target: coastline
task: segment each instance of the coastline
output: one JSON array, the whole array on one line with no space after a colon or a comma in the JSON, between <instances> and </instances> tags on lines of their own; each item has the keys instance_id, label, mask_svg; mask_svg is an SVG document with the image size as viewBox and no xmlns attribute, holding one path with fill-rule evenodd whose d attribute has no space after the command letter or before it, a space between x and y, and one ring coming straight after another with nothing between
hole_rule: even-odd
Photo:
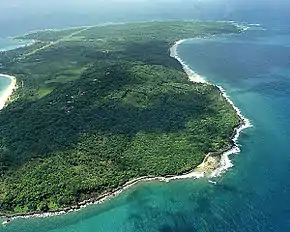
<instances>
[{"instance_id":1,"label":"coastline","mask_svg":"<svg viewBox=\"0 0 290 232\"><path fill-rule=\"evenodd\" d=\"M11 82L7 89L4 92L2 96L0 96L0 111L6 106L7 102L13 93L13 92L16 88L17 84L16 78L13 76L5 74L0 74L0 76L8 78L12 81Z\"/></svg>"},{"instance_id":2,"label":"coastline","mask_svg":"<svg viewBox=\"0 0 290 232\"><path fill-rule=\"evenodd\" d=\"M94 204L100 204L119 195L124 191L133 186L141 182L146 182L157 181L168 182L172 180L183 179L195 179L205 177L212 178L218 176L233 166L229 158L229 156L240 152L237 142L241 131L252 126L249 120L243 116L241 112L234 104L227 95L224 89L220 86L215 85L206 81L204 77L201 76L192 70L190 68L177 54L177 46L187 40L178 40L170 49L170 56L178 60L188 76L190 81L200 83L204 83L216 86L219 90L222 96L229 102L236 112L240 119L240 123L234 129L233 134L230 138L231 142L228 148L223 151L219 151L215 153L209 154L205 157L202 163L195 168L181 175L160 177L146 176L129 181L122 186L110 192L103 194L97 198L86 200L77 204L77 205L53 211L45 212L37 212L29 214L1 215L0 216L4 221L2 224L4 226L16 219L22 218L26 219L31 218L41 218L50 217L77 211L87 206ZM16 85L16 81L15 77L1 74L3 76L11 77L15 82L11 90L12 83L9 87L10 93L6 99L7 102Z\"/></svg>"},{"instance_id":3,"label":"coastline","mask_svg":"<svg viewBox=\"0 0 290 232\"><path fill-rule=\"evenodd\" d=\"M8 47L0 49L1 54L2 53L7 51L16 50L14 49L24 48L32 45L36 43L38 41L34 40L25 40L12 38L8 37L10 39L15 41L18 40L20 44L21 43L23 42L23 44L12 45Z\"/></svg>"},{"instance_id":4,"label":"coastline","mask_svg":"<svg viewBox=\"0 0 290 232\"><path fill-rule=\"evenodd\" d=\"M251 121L242 114L240 108L236 107L234 103L229 97L226 93L225 89L221 86L216 85L207 81L205 78L198 74L189 67L178 55L177 49L180 44L191 39L185 39L175 42L174 45L170 49L170 56L174 58L180 62L188 76L190 81L201 83L206 83L214 86L218 88L221 94L228 102L233 108L237 114L241 122L234 129L233 134L230 139L233 143L231 148L225 151L220 154L215 154L220 157L219 166L214 170L213 170L209 176L209 179L220 175L233 166L233 165L229 157L230 155L239 153L240 149L237 143L239 137L241 132L246 129L252 127ZM205 160L209 157L206 157L203 163L196 168L204 166Z\"/></svg>"},{"instance_id":5,"label":"coastline","mask_svg":"<svg viewBox=\"0 0 290 232\"><path fill-rule=\"evenodd\" d=\"M176 59L182 65L183 69L188 76L189 80L193 82L202 83L207 83L207 81L201 76L195 72L179 57L177 53L177 49L178 45L179 45L184 42L188 40L189 39L182 39L184 40L180 40L174 43L172 47L171 45L170 51L170 55L171 57Z\"/></svg>"}]
</instances>

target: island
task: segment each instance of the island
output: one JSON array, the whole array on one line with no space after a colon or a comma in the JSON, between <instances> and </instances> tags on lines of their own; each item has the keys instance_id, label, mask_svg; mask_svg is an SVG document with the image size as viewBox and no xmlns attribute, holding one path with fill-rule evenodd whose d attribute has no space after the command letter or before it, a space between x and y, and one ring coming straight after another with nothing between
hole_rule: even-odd
<instances>
[{"instance_id":1,"label":"island","mask_svg":"<svg viewBox=\"0 0 290 232\"><path fill-rule=\"evenodd\" d=\"M17 87L10 98L6 107L0 111L0 216L26 215L75 209L88 202L92 202L120 191L126 186L141 180L179 176L193 170L207 158L216 159L234 146L233 137L243 121L232 105L224 96L223 92L215 85L190 81L180 62L170 55L170 49L178 40L224 34L240 33L242 29L230 22L168 21L118 24L65 29L39 31L15 38L20 39L34 40L32 45L0 53L1 73L16 77Z\"/></svg>"}]
</instances>

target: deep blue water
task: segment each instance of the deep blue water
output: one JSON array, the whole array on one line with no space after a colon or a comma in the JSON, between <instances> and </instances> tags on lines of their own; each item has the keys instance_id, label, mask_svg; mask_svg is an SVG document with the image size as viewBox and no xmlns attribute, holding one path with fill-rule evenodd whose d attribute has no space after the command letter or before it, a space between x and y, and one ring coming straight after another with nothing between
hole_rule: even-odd
<instances>
[{"instance_id":1,"label":"deep blue water","mask_svg":"<svg viewBox=\"0 0 290 232\"><path fill-rule=\"evenodd\" d=\"M223 86L230 97L246 117L250 119L254 127L246 130L240 137L241 153L231 158L235 166L226 173L216 179L217 185L210 184L206 179L173 181L169 183L143 183L128 190L118 197L102 205L89 207L79 212L61 216L43 219L18 220L6 227L3 231L49 231L53 232L132 231L186 232L188 231L217 232L221 231L246 232L260 231L265 232L285 232L290 231L290 119L290 103L289 99L290 89L290 29L285 8L276 10L277 6L265 9L265 7L240 8L236 10L227 4L227 9L223 10L221 6L216 10L215 15L217 19L233 19L244 21L261 23L266 30L249 30L241 35L221 37L212 39L196 41L188 41L179 46L179 54L190 67L211 82ZM169 13L168 17L163 15L164 20L174 16ZM205 19L208 12L204 12ZM176 11L174 17L178 18Z\"/></svg>"},{"instance_id":2,"label":"deep blue water","mask_svg":"<svg viewBox=\"0 0 290 232\"><path fill-rule=\"evenodd\" d=\"M227 212L222 216L223 220L220 224L224 226L224 231L263 231L290 231L290 213L289 209L290 197L290 183L289 179L290 169L290 146L289 142L290 136L290 104L289 100L290 88L290 29L283 29L267 27L267 31L249 31L242 35L210 40L197 43L193 41L185 43L179 49L180 54L183 58L192 68L212 82L223 86L236 104L253 123L254 127L241 136L242 152L234 158L235 168L224 176L225 179L221 182L222 186L230 185L235 190L239 189L239 191L230 191L233 199ZM235 228L232 223L228 224L229 219L237 224Z\"/></svg>"}]
</instances>

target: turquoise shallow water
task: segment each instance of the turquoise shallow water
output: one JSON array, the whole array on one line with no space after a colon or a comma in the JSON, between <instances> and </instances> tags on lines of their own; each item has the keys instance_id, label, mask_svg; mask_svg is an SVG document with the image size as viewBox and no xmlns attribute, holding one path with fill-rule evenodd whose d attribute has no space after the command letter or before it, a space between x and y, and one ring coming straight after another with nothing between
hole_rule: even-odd
<instances>
[{"instance_id":1,"label":"turquoise shallow water","mask_svg":"<svg viewBox=\"0 0 290 232\"><path fill-rule=\"evenodd\" d=\"M23 47L32 43L34 42L32 41L15 40L14 40L11 38L1 38L0 36L0 52L3 51L7 50L11 50L19 47Z\"/></svg>"},{"instance_id":2,"label":"turquoise shallow water","mask_svg":"<svg viewBox=\"0 0 290 232\"><path fill-rule=\"evenodd\" d=\"M11 79L3 76L2 77L0 73L0 100L2 95L6 89L10 84L11 83Z\"/></svg>"},{"instance_id":3,"label":"turquoise shallow water","mask_svg":"<svg viewBox=\"0 0 290 232\"><path fill-rule=\"evenodd\" d=\"M217 185L210 184L206 179L173 181L169 183L142 183L126 191L118 197L101 205L91 206L78 212L51 218L37 219L19 219L4 228L0 227L0 231L14 232L18 231L37 232L50 232L137 231L181 232L190 231L206 232L233 231L249 232L256 231L278 231L285 232L290 231L290 142L290 103L289 99L290 89L290 28L285 22L283 28L275 27L268 27L266 31L248 31L242 35L198 41L189 41L179 46L179 54L190 67L211 81L224 87L233 101L252 122L254 126L240 135L241 153L232 157L235 166L226 173L216 179ZM6 40L0 40L0 48L12 48L18 44L12 44ZM0 93L9 84L7 79L0 78Z\"/></svg>"},{"instance_id":4,"label":"turquoise shallow water","mask_svg":"<svg viewBox=\"0 0 290 232\"><path fill-rule=\"evenodd\" d=\"M0 36L0 53L9 50L11 50L28 45L32 43L34 41L28 41L14 40L11 38L1 38ZM1 97L6 88L10 85L11 81L11 79L4 76L3 75L2 77L0 73L0 98L1 100ZM0 69L2 65L0 61Z\"/></svg>"},{"instance_id":5,"label":"turquoise shallow water","mask_svg":"<svg viewBox=\"0 0 290 232\"><path fill-rule=\"evenodd\" d=\"M268 28L268 31L248 31L242 35L198 41L188 41L178 47L179 54L190 67L211 81L224 87L233 101L251 121L254 126L242 133L239 140L243 152L232 157L235 167L216 179L217 185L210 184L206 179L173 181L169 183L142 183L126 191L118 197L101 205L91 206L78 212L60 216L42 219L21 219L17 220L0 231L55 232L130 231L157 231L162 232L181 231L203 231L207 232L220 231L264 231L290 231L290 153L290 122L289 118L290 110L289 92L290 88L290 31Z\"/></svg>"},{"instance_id":6,"label":"turquoise shallow water","mask_svg":"<svg viewBox=\"0 0 290 232\"><path fill-rule=\"evenodd\" d=\"M0 52L7 50L15 49L15 48L19 47L24 46L30 43L29 41L19 41L13 40L9 38L1 38L0 36ZM0 100L1 98L1 97L6 88L10 85L11 81L11 79L0 75ZM2 66L1 62L0 64L0 68Z\"/></svg>"}]
</instances>

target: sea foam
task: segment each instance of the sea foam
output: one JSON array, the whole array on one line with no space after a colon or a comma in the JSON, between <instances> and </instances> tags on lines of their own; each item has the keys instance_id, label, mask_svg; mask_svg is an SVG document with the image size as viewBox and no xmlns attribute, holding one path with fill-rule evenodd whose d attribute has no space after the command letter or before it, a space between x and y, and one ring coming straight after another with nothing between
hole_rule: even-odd
<instances>
[{"instance_id":1,"label":"sea foam","mask_svg":"<svg viewBox=\"0 0 290 232\"><path fill-rule=\"evenodd\" d=\"M188 74L189 80L194 82L201 83L206 83L214 85L218 87L223 97L226 99L236 112L242 122L239 127L235 129L235 133L232 139L234 146L229 150L225 152L221 155L220 166L210 174L210 178L216 177L220 175L230 168L234 166L230 159L230 155L239 153L241 151L237 142L242 131L252 126L250 120L245 117L241 112L241 110L237 107L235 105L226 92L221 86L208 82L206 78L198 74L189 67L185 62L178 54L178 46L188 40L179 40L171 47L170 54L171 56L179 61L183 67L184 71ZM191 175L189 174L182 176L174 178L175 179L187 178L192 177L199 178L204 176L197 173L192 173ZM203 164L199 165L202 166Z\"/></svg>"},{"instance_id":2,"label":"sea foam","mask_svg":"<svg viewBox=\"0 0 290 232\"><path fill-rule=\"evenodd\" d=\"M178 55L177 49L178 45L179 45L185 41L187 40L179 40L171 47L170 52L170 56L174 58L180 62L181 63L184 70L188 76L190 80L191 81L201 83L206 83L206 82L205 78L192 70Z\"/></svg>"},{"instance_id":3,"label":"sea foam","mask_svg":"<svg viewBox=\"0 0 290 232\"><path fill-rule=\"evenodd\" d=\"M0 96L0 110L2 110L5 106L8 99L9 99L13 92L16 88L16 78L12 76L4 74L0 74L0 77L8 78L12 81L11 82L10 84Z\"/></svg>"},{"instance_id":4,"label":"sea foam","mask_svg":"<svg viewBox=\"0 0 290 232\"><path fill-rule=\"evenodd\" d=\"M54 212L42 213L38 213L27 215L21 215L10 217L8 221L4 221L3 225L8 223L17 218L47 217L55 216L63 214L70 212L77 211L89 205L94 204L100 204L112 198L117 196L127 189L140 182L147 181L161 181L168 182L172 180L181 179L186 179L190 178L195 179L205 177L205 174L206 173L194 170L187 174L177 176L167 177L141 177L128 182L123 186L117 190L109 193L104 194L100 199L96 200L93 199L82 202L78 204L79 208L72 207L68 210L61 210ZM232 106L240 118L242 122L240 126L235 129L235 133L232 139L235 145L229 150L225 152L221 155L220 164L219 168L215 170L207 177L212 178L220 175L233 166L233 164L228 156L239 153L240 151L239 145L237 143L240 134L243 130L252 126L249 119L245 118L242 114L239 108L237 108L221 86L214 85L218 87L221 93L225 98ZM200 75L195 72L178 56L177 47L186 40L177 41L171 48L170 53L171 57L175 58L182 64L183 68L188 75L190 81L201 83L205 83L212 84L207 81L206 78ZM9 77L15 82L10 85L10 89L6 93L6 98L9 97L16 85L16 81L14 77L7 75L4 76ZM206 158L203 163L196 168L203 167L205 163ZM208 180L215 184L217 182Z\"/></svg>"}]
</instances>

